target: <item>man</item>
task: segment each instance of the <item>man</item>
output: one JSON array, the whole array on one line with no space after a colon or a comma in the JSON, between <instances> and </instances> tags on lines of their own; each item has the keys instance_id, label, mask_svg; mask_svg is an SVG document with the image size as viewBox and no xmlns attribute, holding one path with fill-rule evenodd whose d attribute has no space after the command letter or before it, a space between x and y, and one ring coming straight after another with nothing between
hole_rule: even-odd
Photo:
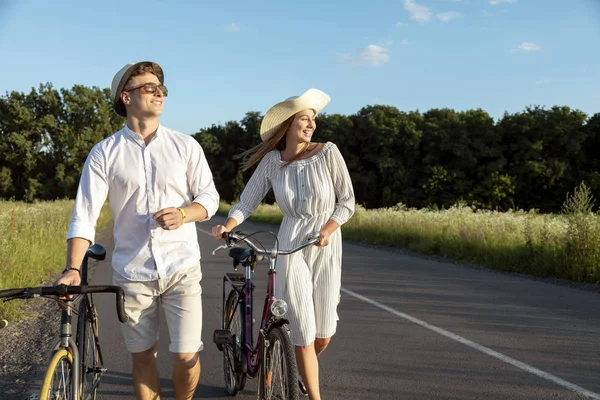
<instances>
[{"instance_id":1,"label":"man","mask_svg":"<svg viewBox=\"0 0 600 400\"><path fill-rule=\"evenodd\" d=\"M161 67L154 62L139 62L126 65L114 77L111 88L114 110L128 119L122 129L93 147L83 167L73 213L67 236L67 265L57 283L76 285L80 283L79 268L89 245L94 243L96 223L102 207L108 197L114 223L113 282L124 288L126 310L130 322L121 325L126 346L133 359L133 385L138 399L160 399L159 375L156 364L159 322L159 305L163 307L171 339L170 350L174 356L173 382L176 399L192 399L199 378L202 318L200 253L194 221L206 221L214 215L218 207L219 197L202 148L193 138L162 126L159 122L167 92Z\"/></svg>"}]
</instances>

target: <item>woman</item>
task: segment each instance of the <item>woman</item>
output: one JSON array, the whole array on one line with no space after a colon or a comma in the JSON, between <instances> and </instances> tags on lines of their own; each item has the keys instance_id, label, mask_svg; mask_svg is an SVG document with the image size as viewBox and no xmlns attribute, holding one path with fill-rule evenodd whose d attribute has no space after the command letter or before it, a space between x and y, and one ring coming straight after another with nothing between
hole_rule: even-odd
<instances>
[{"instance_id":1,"label":"woman","mask_svg":"<svg viewBox=\"0 0 600 400\"><path fill-rule=\"evenodd\" d=\"M213 226L212 233L215 238L221 239L224 232L229 232L251 215L272 187L277 202L284 215L278 234L279 248L292 248L305 241L310 232L320 231L320 239L317 245L278 259L277 287L279 296L287 302L292 340L296 348L296 357L299 371L305 386L300 382L301 387L311 400L320 399L317 356L324 351L336 330L337 322L337 306L340 297L341 277L342 239L339 227L353 215L355 200L352 184L345 162L336 145L332 143L312 143L311 139L316 127L315 117L330 101L330 97L318 89L310 89L300 96L290 98L271 107L264 116L260 128L261 144L243 153L244 159L242 169L246 170L256 163L260 162L241 195L240 202L233 206L224 225Z\"/></svg>"}]
</instances>

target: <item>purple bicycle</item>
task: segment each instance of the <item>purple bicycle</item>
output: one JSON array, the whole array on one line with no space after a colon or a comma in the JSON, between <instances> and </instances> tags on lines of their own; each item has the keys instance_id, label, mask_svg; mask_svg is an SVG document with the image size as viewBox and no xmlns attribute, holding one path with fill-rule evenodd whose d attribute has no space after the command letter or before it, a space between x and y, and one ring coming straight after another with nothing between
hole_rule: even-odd
<instances>
[{"instance_id":1,"label":"purple bicycle","mask_svg":"<svg viewBox=\"0 0 600 400\"><path fill-rule=\"evenodd\" d=\"M229 395L234 396L244 388L247 376L251 378L258 376L258 399L278 399L282 400L299 399L298 375L294 347L291 341L287 320L283 317L288 310L285 301L276 297L276 260L279 255L289 255L319 241L319 232L312 233L305 242L290 250L267 250L258 246L250 239L250 235L245 235L240 232L229 232L222 235L226 243L213 250L213 256L219 249L230 248L229 256L233 258L234 272L241 263L246 273L225 273L223 280L223 308L222 329L214 330L213 341L224 355L224 375L226 389ZM251 277L257 261L262 261L265 257L269 260L268 283L266 295L256 344L253 340L253 285ZM244 242L248 247L233 246L239 242ZM226 297L226 288L230 289Z\"/></svg>"}]
</instances>

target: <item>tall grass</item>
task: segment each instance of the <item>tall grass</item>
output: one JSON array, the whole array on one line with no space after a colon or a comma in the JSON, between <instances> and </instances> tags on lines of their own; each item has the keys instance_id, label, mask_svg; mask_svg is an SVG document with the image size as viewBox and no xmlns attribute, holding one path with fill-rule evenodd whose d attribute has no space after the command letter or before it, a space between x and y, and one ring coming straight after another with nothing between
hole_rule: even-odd
<instances>
[{"instance_id":1,"label":"tall grass","mask_svg":"<svg viewBox=\"0 0 600 400\"><path fill-rule=\"evenodd\" d=\"M73 201L64 200L51 202L28 203L4 201L0 200L0 289L31 286L35 286L51 282L56 275L64 268L66 252L66 242L65 238L73 207ZM22 305L19 300L6 303L0 303L0 317L8 319L15 319ZM98 224L99 228L105 226L111 219L109 208L105 207L102 212Z\"/></svg>"},{"instance_id":2,"label":"tall grass","mask_svg":"<svg viewBox=\"0 0 600 400\"><path fill-rule=\"evenodd\" d=\"M554 277L587 282L600 283L600 216L592 212L593 199L588 189L583 185L576 189L575 193L567 197L563 213L548 215L531 211L527 212L520 210L505 212L478 210L463 204L458 204L446 210L438 211L408 208L400 204L396 207L373 210L367 210L357 204L355 215L341 228L345 239L385 246L404 248L423 254L440 255L452 260L480 264L500 270L518 272L545 277ZM276 205L261 205L250 219L255 221L271 223L280 223L281 212ZM224 214L230 209L230 205L222 203L219 212Z\"/></svg>"}]
</instances>

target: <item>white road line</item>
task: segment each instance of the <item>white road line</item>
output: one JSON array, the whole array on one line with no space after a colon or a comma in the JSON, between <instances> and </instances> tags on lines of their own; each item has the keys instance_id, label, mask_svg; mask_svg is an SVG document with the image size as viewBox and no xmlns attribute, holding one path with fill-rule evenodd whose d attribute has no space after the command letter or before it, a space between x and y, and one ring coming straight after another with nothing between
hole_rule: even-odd
<instances>
[{"instance_id":1,"label":"white road line","mask_svg":"<svg viewBox=\"0 0 600 400\"><path fill-rule=\"evenodd\" d=\"M600 400L600 394L592 392L584 388L517 360L471 341L460 336L423 321L404 313L398 311L392 308L347 289L341 288L343 292L356 298L395 315L456 341L514 366L537 376L592 399Z\"/></svg>"},{"instance_id":2,"label":"white road line","mask_svg":"<svg viewBox=\"0 0 600 400\"><path fill-rule=\"evenodd\" d=\"M212 236L212 231L208 231L197 226L196 225L196 230L200 232L202 232L210 236Z\"/></svg>"}]
</instances>

